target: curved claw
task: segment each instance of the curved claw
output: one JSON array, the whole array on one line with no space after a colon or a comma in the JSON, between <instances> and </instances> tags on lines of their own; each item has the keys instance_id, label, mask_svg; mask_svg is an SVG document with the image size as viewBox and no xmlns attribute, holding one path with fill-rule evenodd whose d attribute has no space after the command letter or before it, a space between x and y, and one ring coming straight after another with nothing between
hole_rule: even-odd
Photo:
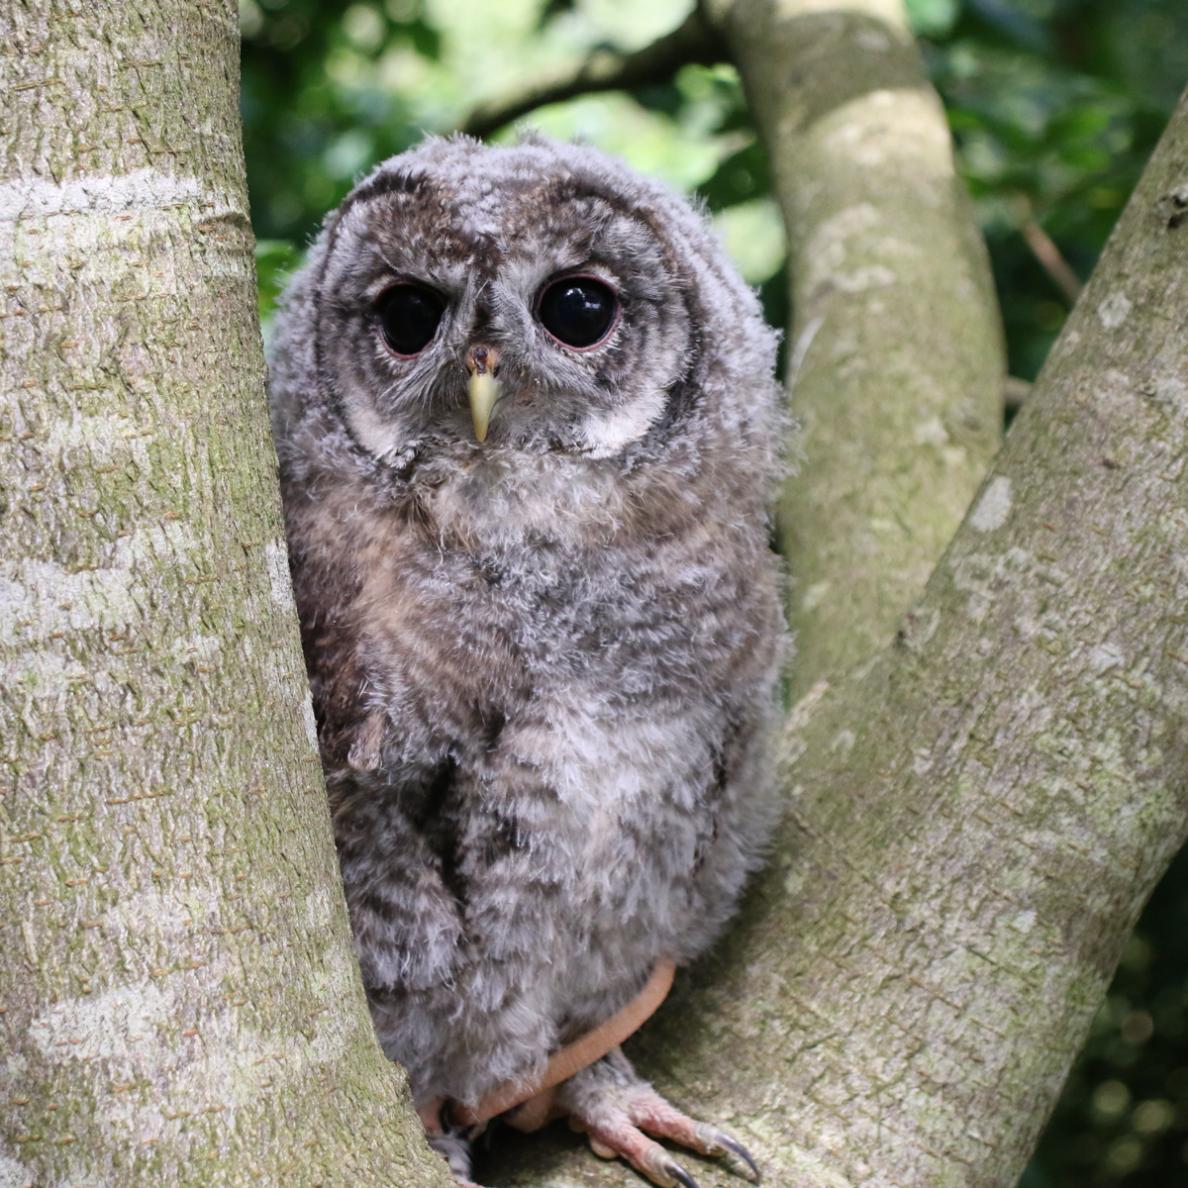
<instances>
[{"instance_id":1,"label":"curved claw","mask_svg":"<svg viewBox=\"0 0 1188 1188\"><path fill-rule=\"evenodd\" d=\"M625 1058L617 1052L585 1071L569 1089L570 1099L561 1101L563 1111L569 1114L571 1127L586 1132L595 1155L605 1158L621 1157L660 1188L698 1188L694 1178L655 1140L660 1138L711 1158L727 1156L733 1172L757 1185L761 1179L758 1163L743 1144L715 1126L695 1119L673 1106L636 1074Z\"/></svg>"},{"instance_id":2,"label":"curved claw","mask_svg":"<svg viewBox=\"0 0 1188 1188\"><path fill-rule=\"evenodd\" d=\"M742 1144L726 1133L718 1131L716 1137L721 1146L730 1152L746 1165L748 1179L755 1184L761 1184L761 1173L756 1161L750 1153Z\"/></svg>"}]
</instances>

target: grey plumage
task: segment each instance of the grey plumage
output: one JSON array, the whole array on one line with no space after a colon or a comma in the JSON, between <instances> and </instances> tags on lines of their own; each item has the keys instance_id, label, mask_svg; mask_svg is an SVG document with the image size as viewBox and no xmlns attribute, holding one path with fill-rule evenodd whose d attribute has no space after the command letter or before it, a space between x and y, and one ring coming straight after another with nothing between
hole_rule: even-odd
<instances>
[{"instance_id":1,"label":"grey plumage","mask_svg":"<svg viewBox=\"0 0 1188 1188\"><path fill-rule=\"evenodd\" d=\"M466 139L432 140L381 165L332 213L285 298L270 353L272 410L295 587L347 900L377 1032L387 1054L407 1067L418 1104L443 1095L470 1104L506 1078L533 1076L552 1049L603 1021L637 992L661 954L687 964L721 931L760 856L776 810L763 754L776 717L776 679L784 651L777 567L769 549L767 515L783 428L773 370L775 338L703 220L682 198L589 148L533 140L493 149ZM537 296L552 277L573 273L595 276L619 294L622 314L604 344L570 350L540 326ZM397 357L376 328L376 303L395 281L426 283L446 304L435 338L414 358ZM484 445L476 443L467 410L465 352L479 339L498 347L503 394Z\"/></svg>"}]
</instances>

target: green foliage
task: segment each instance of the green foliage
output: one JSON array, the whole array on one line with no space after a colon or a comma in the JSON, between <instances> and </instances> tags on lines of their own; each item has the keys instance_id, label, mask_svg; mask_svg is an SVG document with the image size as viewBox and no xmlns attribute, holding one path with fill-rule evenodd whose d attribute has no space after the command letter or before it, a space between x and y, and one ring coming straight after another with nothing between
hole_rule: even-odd
<instances>
[{"instance_id":1,"label":"green foliage","mask_svg":"<svg viewBox=\"0 0 1188 1188\"><path fill-rule=\"evenodd\" d=\"M516 91L530 77L581 61L595 48L634 49L677 26L689 10L688 0L654 0L647 7L618 0L551 3L540 0L436 0L390 0L334 5L305 0L240 0L243 35L243 110L250 196L257 237L271 242L261 261L262 312L267 320L276 291L279 242L304 247L324 216L372 164L417 142L424 132L453 132L478 101ZM527 122L551 136L586 139L683 189L702 188L743 273L774 296L769 315L780 325L785 321L784 285L776 281L783 264L782 225L735 70L723 67L686 67L669 83L633 95L601 94L538 110ZM516 130L506 128L496 139L513 139Z\"/></svg>"},{"instance_id":2,"label":"green foliage","mask_svg":"<svg viewBox=\"0 0 1188 1188\"><path fill-rule=\"evenodd\" d=\"M257 239L255 251L258 288L258 307L262 321L266 325L282 291L288 275L297 267L300 261L300 253L296 245L288 240Z\"/></svg>"},{"instance_id":3,"label":"green foliage","mask_svg":"<svg viewBox=\"0 0 1188 1188\"><path fill-rule=\"evenodd\" d=\"M905 0L932 76L947 106L960 164L991 254L1006 327L1011 373L1034 378L1066 314L1070 299L1038 254L1051 247L1075 277L1086 279L1188 75L1188 4L1183 0ZM594 48L636 49L680 23L691 0L500 0L362 0L349 4L294 0L241 0L245 138L264 318L321 217L373 163L416 142L424 131L451 132L479 101L516 90L534 77L582 59ZM1188 857L1180 858L1145 914L1023 1188L1135 1188L1188 1182ZM772 324L785 326L788 312L782 229L768 167L733 67L686 67L670 82L632 94L588 96L540 110L528 122L556 137L585 137L644 171L701 194L744 275L760 288Z\"/></svg>"},{"instance_id":4,"label":"green foliage","mask_svg":"<svg viewBox=\"0 0 1188 1188\"><path fill-rule=\"evenodd\" d=\"M1077 278L1086 279L1188 76L1188 7L1175 0L910 0L908 8L923 43L933 79L945 101L958 149L958 160L990 249L1004 317L1012 373L1030 379L1036 374L1067 312L1069 300L1029 246L1023 230L1032 223L1051 239Z\"/></svg>"},{"instance_id":5,"label":"green foliage","mask_svg":"<svg viewBox=\"0 0 1188 1188\"><path fill-rule=\"evenodd\" d=\"M240 6L243 41L242 104L250 197L256 233L262 239L304 242L323 214L349 189L353 177L380 158L402 150L419 139L421 127L452 118L447 105L437 104L417 86L420 74L430 69L441 45L437 28L425 19L418 1L391 0L385 5L319 3L314 0L243 0Z\"/></svg>"}]
</instances>

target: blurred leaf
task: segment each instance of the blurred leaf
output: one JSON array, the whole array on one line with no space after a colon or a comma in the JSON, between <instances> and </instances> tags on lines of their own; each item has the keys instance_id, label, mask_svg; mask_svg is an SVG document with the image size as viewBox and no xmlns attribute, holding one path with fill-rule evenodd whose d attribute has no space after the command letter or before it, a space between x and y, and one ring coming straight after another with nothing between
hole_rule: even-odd
<instances>
[{"instance_id":1,"label":"blurred leaf","mask_svg":"<svg viewBox=\"0 0 1188 1188\"><path fill-rule=\"evenodd\" d=\"M572 13L577 7L576 0L547 0L542 8L539 19L539 26L542 27L557 16Z\"/></svg>"},{"instance_id":2,"label":"blurred leaf","mask_svg":"<svg viewBox=\"0 0 1188 1188\"><path fill-rule=\"evenodd\" d=\"M300 263L300 254L293 243L281 240L257 240L255 251L258 289L258 308L262 324L267 332L279 298L288 278Z\"/></svg>"},{"instance_id":3,"label":"blurred leaf","mask_svg":"<svg viewBox=\"0 0 1188 1188\"><path fill-rule=\"evenodd\" d=\"M714 219L715 229L745 280L752 284L759 284L770 279L784 265L785 249L784 227L778 204L769 192L768 193L749 201L732 204L721 210Z\"/></svg>"},{"instance_id":4,"label":"blurred leaf","mask_svg":"<svg viewBox=\"0 0 1188 1188\"><path fill-rule=\"evenodd\" d=\"M1041 54L1050 51L1050 34L1043 24L1007 0L965 0L969 10L981 18L991 29L1000 33L1023 48Z\"/></svg>"},{"instance_id":5,"label":"blurred leaf","mask_svg":"<svg viewBox=\"0 0 1188 1188\"><path fill-rule=\"evenodd\" d=\"M906 0L906 8L911 29L918 35L925 37L942 37L951 32L961 9L960 0Z\"/></svg>"},{"instance_id":6,"label":"blurred leaf","mask_svg":"<svg viewBox=\"0 0 1188 1188\"><path fill-rule=\"evenodd\" d=\"M442 45L440 32L434 27L422 20L415 20L405 25L402 30L409 40L416 53L428 59L435 60L440 58Z\"/></svg>"},{"instance_id":7,"label":"blurred leaf","mask_svg":"<svg viewBox=\"0 0 1188 1188\"><path fill-rule=\"evenodd\" d=\"M755 138L744 147L721 161L713 175L699 187L699 192L712 210L716 211L740 203L747 202L772 193L772 187L767 155L759 140Z\"/></svg>"},{"instance_id":8,"label":"blurred leaf","mask_svg":"<svg viewBox=\"0 0 1188 1188\"><path fill-rule=\"evenodd\" d=\"M674 80L666 83L641 88L633 94L635 99L645 109L675 118L680 112L683 102L683 97Z\"/></svg>"}]
</instances>

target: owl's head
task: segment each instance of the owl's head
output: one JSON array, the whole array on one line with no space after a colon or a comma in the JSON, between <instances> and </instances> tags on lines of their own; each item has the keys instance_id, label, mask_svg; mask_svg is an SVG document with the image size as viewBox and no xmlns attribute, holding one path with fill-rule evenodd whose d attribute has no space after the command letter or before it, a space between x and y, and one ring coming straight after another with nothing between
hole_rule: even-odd
<instances>
[{"instance_id":1,"label":"owl's head","mask_svg":"<svg viewBox=\"0 0 1188 1188\"><path fill-rule=\"evenodd\" d=\"M590 148L530 138L512 147L488 147L467 138L433 139L382 164L330 215L282 316L280 353L304 359L306 396L333 410L356 447L378 462L406 459L419 451L473 461L517 450L607 459L662 452L668 439L706 418L744 433L755 419L766 421L775 339L760 317L755 297L733 271L703 218L683 198Z\"/></svg>"}]
</instances>

